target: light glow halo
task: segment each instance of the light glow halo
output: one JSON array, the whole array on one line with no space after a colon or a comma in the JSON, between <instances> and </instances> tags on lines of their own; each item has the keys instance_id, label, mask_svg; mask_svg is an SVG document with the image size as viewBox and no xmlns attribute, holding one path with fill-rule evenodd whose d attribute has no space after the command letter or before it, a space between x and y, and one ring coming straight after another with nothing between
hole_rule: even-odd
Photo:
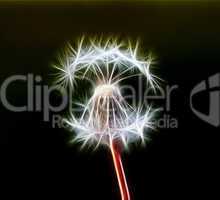
<instances>
[{"instance_id":1,"label":"light glow halo","mask_svg":"<svg viewBox=\"0 0 220 200\"><path fill-rule=\"evenodd\" d=\"M76 50L70 44L65 51L66 52L66 56L60 60L60 66L55 65L55 68L59 70L57 77L56 84L65 87L69 86L73 91L77 90L77 86L78 80L88 79L94 83L94 92L90 98L84 103L80 102L76 104L81 106L82 110L80 117L76 117L73 113L70 113L70 117L64 121L75 131L74 141L81 142L83 147L87 144L95 144L97 148L100 144L104 144L110 146L111 140L118 140L126 149L129 143L139 140L141 140L143 144L147 136L145 133L145 129L153 128L152 120L156 111L149 106L146 110L143 110L141 106L134 108L126 102L121 94L119 83L123 80L140 75L145 75L149 87L155 91L159 86L158 83L158 78L150 72L150 68L154 60L150 54L144 59L138 55L138 41L133 47L130 42L119 42L115 39L100 40L100 41L90 39L89 42L85 42L84 37L79 40Z\"/></svg>"}]
</instances>

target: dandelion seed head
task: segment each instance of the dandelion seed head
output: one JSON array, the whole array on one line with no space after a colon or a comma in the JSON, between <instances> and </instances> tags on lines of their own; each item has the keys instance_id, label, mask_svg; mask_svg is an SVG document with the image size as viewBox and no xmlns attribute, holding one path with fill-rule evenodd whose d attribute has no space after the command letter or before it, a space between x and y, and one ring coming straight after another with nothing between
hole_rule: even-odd
<instances>
[{"instance_id":1,"label":"dandelion seed head","mask_svg":"<svg viewBox=\"0 0 220 200\"><path fill-rule=\"evenodd\" d=\"M97 148L100 144L110 145L111 141L116 140L125 147L128 147L128 144L138 140L144 142L147 136L146 131L154 127L152 121L154 117L156 110L153 110L150 106L144 110L140 105L138 108L130 106L123 97L119 84L124 80L141 74L145 77L149 87L155 91L159 86L157 77L151 73L150 67L153 62L153 58L149 56L145 59L142 59L138 54L138 42L133 46L129 43L119 42L115 39L108 39L105 41L90 40L86 43L83 38L78 43L78 48L74 49L70 46L69 53L62 62L66 64L55 68L57 68L59 72L57 80L58 85L69 86L73 90L77 90L78 82L85 79L90 80L93 84L94 91L85 103L80 103L82 109L78 118L74 113L70 113L70 117L64 121L70 126L75 136L74 141L82 143L82 146L95 144ZM75 82L75 89L73 86Z\"/></svg>"}]
</instances>

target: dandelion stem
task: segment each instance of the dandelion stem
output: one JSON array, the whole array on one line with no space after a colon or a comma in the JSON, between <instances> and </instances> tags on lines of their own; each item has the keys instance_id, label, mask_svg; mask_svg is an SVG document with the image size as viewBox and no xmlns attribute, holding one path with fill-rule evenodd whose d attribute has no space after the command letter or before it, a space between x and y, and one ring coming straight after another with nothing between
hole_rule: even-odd
<instances>
[{"instance_id":1,"label":"dandelion stem","mask_svg":"<svg viewBox=\"0 0 220 200\"><path fill-rule=\"evenodd\" d=\"M121 195L121 200L130 200L130 196L128 187L124 171L122 163L121 158L120 152L116 145L112 140L110 146L113 159L115 169L117 176L119 186Z\"/></svg>"}]
</instances>

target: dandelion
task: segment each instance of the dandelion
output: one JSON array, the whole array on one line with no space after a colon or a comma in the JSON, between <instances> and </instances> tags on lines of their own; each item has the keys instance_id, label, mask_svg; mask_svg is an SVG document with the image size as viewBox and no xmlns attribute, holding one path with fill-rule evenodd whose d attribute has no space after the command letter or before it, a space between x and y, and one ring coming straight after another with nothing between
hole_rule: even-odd
<instances>
[{"instance_id":1,"label":"dandelion","mask_svg":"<svg viewBox=\"0 0 220 200\"><path fill-rule=\"evenodd\" d=\"M131 106L123 97L121 92L120 85L123 80L142 75L145 77L148 85L154 91L159 87L158 82L158 78L150 72L150 67L154 61L152 56L148 56L144 59L138 55L138 42L133 46L129 43L118 42L116 39L99 40L89 40L89 42L85 42L84 37L79 41L76 49L69 45L66 55L61 61L61 66L54 66L59 70L57 78L56 84L66 87L69 86L73 91L77 91L77 85L80 80L89 80L93 88L93 92L86 102L80 102L76 104L82 108L79 116L71 112L69 118L64 120L71 127L71 131L75 133L74 141L82 143L82 147L89 145L95 145L95 149L100 145L105 145L109 147L111 151L120 189L122 200L130 200L130 196L127 183L122 164L121 157L121 152L123 148L128 148L129 144L139 140L143 143L147 137L146 132L153 127L152 119L153 119L156 111L149 107L144 110L141 106L136 108Z\"/></svg>"}]
</instances>

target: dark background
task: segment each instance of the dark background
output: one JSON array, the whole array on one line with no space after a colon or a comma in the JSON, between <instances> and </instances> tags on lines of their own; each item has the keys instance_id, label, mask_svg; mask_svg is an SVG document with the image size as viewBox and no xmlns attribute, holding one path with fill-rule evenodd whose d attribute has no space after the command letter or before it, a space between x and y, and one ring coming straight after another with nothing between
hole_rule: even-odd
<instances>
[{"instance_id":1,"label":"dark background","mask_svg":"<svg viewBox=\"0 0 220 200\"><path fill-rule=\"evenodd\" d=\"M172 96L171 115L179 119L179 127L175 129L160 129L152 136L152 140L145 148L133 147L130 153L125 153L123 157L125 168L132 194L132 199L139 200L164 198L177 199L183 198L187 199L204 197L210 199L219 192L219 130L196 117L189 108L189 95L192 88L201 81L218 72L220 64L220 3L189 3L95 3L82 3L0 3L0 75L1 81L12 75L33 73L43 77L42 84L50 84L52 79L50 63L56 58L56 54L66 41L70 41L83 34L91 35L119 35L120 37L141 38L143 50L152 50L158 58L157 73L168 85L178 84L180 89ZM90 150L79 151L79 145L68 145L69 133L62 129L53 129L50 122L43 122L42 112L31 112L13 113L1 107L1 128L0 132L2 177L3 184L2 191L8 190L6 198L10 195L23 198L33 199L34 197L43 198L74 199L78 200L90 199L105 200L120 199L117 183L109 151L105 148L101 148L94 152ZM26 89L24 84L12 85L8 93L9 99L19 105L23 105L26 101ZM208 95L198 97L197 105L202 109L206 108Z\"/></svg>"}]
</instances>

